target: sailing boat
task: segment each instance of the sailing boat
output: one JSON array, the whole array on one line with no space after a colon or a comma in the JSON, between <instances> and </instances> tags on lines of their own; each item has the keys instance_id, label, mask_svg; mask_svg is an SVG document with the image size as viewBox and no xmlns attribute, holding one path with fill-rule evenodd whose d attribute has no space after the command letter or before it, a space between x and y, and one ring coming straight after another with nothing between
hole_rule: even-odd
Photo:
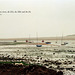
<instances>
[{"instance_id":1,"label":"sailing boat","mask_svg":"<svg viewBox=\"0 0 75 75\"><path fill-rule=\"evenodd\" d=\"M62 33L61 45L65 45L65 43L63 43L63 35Z\"/></svg>"},{"instance_id":2,"label":"sailing boat","mask_svg":"<svg viewBox=\"0 0 75 75\"><path fill-rule=\"evenodd\" d=\"M37 47L41 47L43 46L38 43L36 46ZM37 35L37 43L38 41L38 33Z\"/></svg>"},{"instance_id":3,"label":"sailing boat","mask_svg":"<svg viewBox=\"0 0 75 75\"><path fill-rule=\"evenodd\" d=\"M63 41L63 35L62 33L61 45L65 45L69 43L66 42L62 43Z\"/></svg>"}]
</instances>

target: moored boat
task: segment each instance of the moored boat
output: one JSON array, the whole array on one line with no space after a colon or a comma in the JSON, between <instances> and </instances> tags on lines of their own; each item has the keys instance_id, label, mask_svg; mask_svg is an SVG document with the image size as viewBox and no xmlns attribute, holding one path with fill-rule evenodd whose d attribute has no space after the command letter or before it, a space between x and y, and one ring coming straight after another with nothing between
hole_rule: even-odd
<instances>
[{"instance_id":1,"label":"moored boat","mask_svg":"<svg viewBox=\"0 0 75 75\"><path fill-rule=\"evenodd\" d=\"M47 44L51 44L51 42L44 42Z\"/></svg>"},{"instance_id":2,"label":"moored boat","mask_svg":"<svg viewBox=\"0 0 75 75\"><path fill-rule=\"evenodd\" d=\"M42 47L42 45L36 45L36 47Z\"/></svg>"}]
</instances>

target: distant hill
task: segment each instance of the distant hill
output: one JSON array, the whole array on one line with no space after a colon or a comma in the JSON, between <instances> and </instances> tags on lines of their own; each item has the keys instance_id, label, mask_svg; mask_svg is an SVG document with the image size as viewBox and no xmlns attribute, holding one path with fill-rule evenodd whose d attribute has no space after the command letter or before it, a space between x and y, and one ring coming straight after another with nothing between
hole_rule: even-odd
<instances>
[{"instance_id":1,"label":"distant hill","mask_svg":"<svg viewBox=\"0 0 75 75\"><path fill-rule=\"evenodd\" d=\"M64 36L66 37L64 38L71 40L75 40L75 34L71 35Z\"/></svg>"},{"instance_id":2,"label":"distant hill","mask_svg":"<svg viewBox=\"0 0 75 75\"><path fill-rule=\"evenodd\" d=\"M75 36L75 34L71 35L66 35L69 36Z\"/></svg>"},{"instance_id":3,"label":"distant hill","mask_svg":"<svg viewBox=\"0 0 75 75\"><path fill-rule=\"evenodd\" d=\"M39 40L61 40L62 38L62 36L57 36L59 37L38 37ZM75 34L71 35L63 36L63 40L75 40ZM4 39L0 39L1 40L29 40L30 39L29 38L8 38ZM31 41L32 40L37 40L37 38L35 37L34 37L30 38Z\"/></svg>"}]
</instances>

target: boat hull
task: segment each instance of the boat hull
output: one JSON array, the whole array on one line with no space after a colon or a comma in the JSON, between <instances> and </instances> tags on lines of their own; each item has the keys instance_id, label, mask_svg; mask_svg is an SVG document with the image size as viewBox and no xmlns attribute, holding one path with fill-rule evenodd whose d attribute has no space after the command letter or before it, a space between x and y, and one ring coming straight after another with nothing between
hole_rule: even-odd
<instances>
[{"instance_id":1,"label":"boat hull","mask_svg":"<svg viewBox=\"0 0 75 75\"><path fill-rule=\"evenodd\" d=\"M42 45L36 45L36 47L42 47Z\"/></svg>"}]
</instances>

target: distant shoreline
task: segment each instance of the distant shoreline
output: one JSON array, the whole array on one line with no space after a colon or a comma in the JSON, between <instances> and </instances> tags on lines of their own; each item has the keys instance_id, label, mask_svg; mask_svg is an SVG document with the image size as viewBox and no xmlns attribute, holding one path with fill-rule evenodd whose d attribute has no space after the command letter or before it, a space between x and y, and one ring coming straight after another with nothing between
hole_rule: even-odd
<instances>
[{"instance_id":1,"label":"distant shoreline","mask_svg":"<svg viewBox=\"0 0 75 75\"><path fill-rule=\"evenodd\" d=\"M30 40L28 39L33 40L37 40L37 38L0 38L0 40ZM62 40L62 37L39 37L38 40ZM75 40L75 37L63 37L63 40Z\"/></svg>"}]
</instances>

